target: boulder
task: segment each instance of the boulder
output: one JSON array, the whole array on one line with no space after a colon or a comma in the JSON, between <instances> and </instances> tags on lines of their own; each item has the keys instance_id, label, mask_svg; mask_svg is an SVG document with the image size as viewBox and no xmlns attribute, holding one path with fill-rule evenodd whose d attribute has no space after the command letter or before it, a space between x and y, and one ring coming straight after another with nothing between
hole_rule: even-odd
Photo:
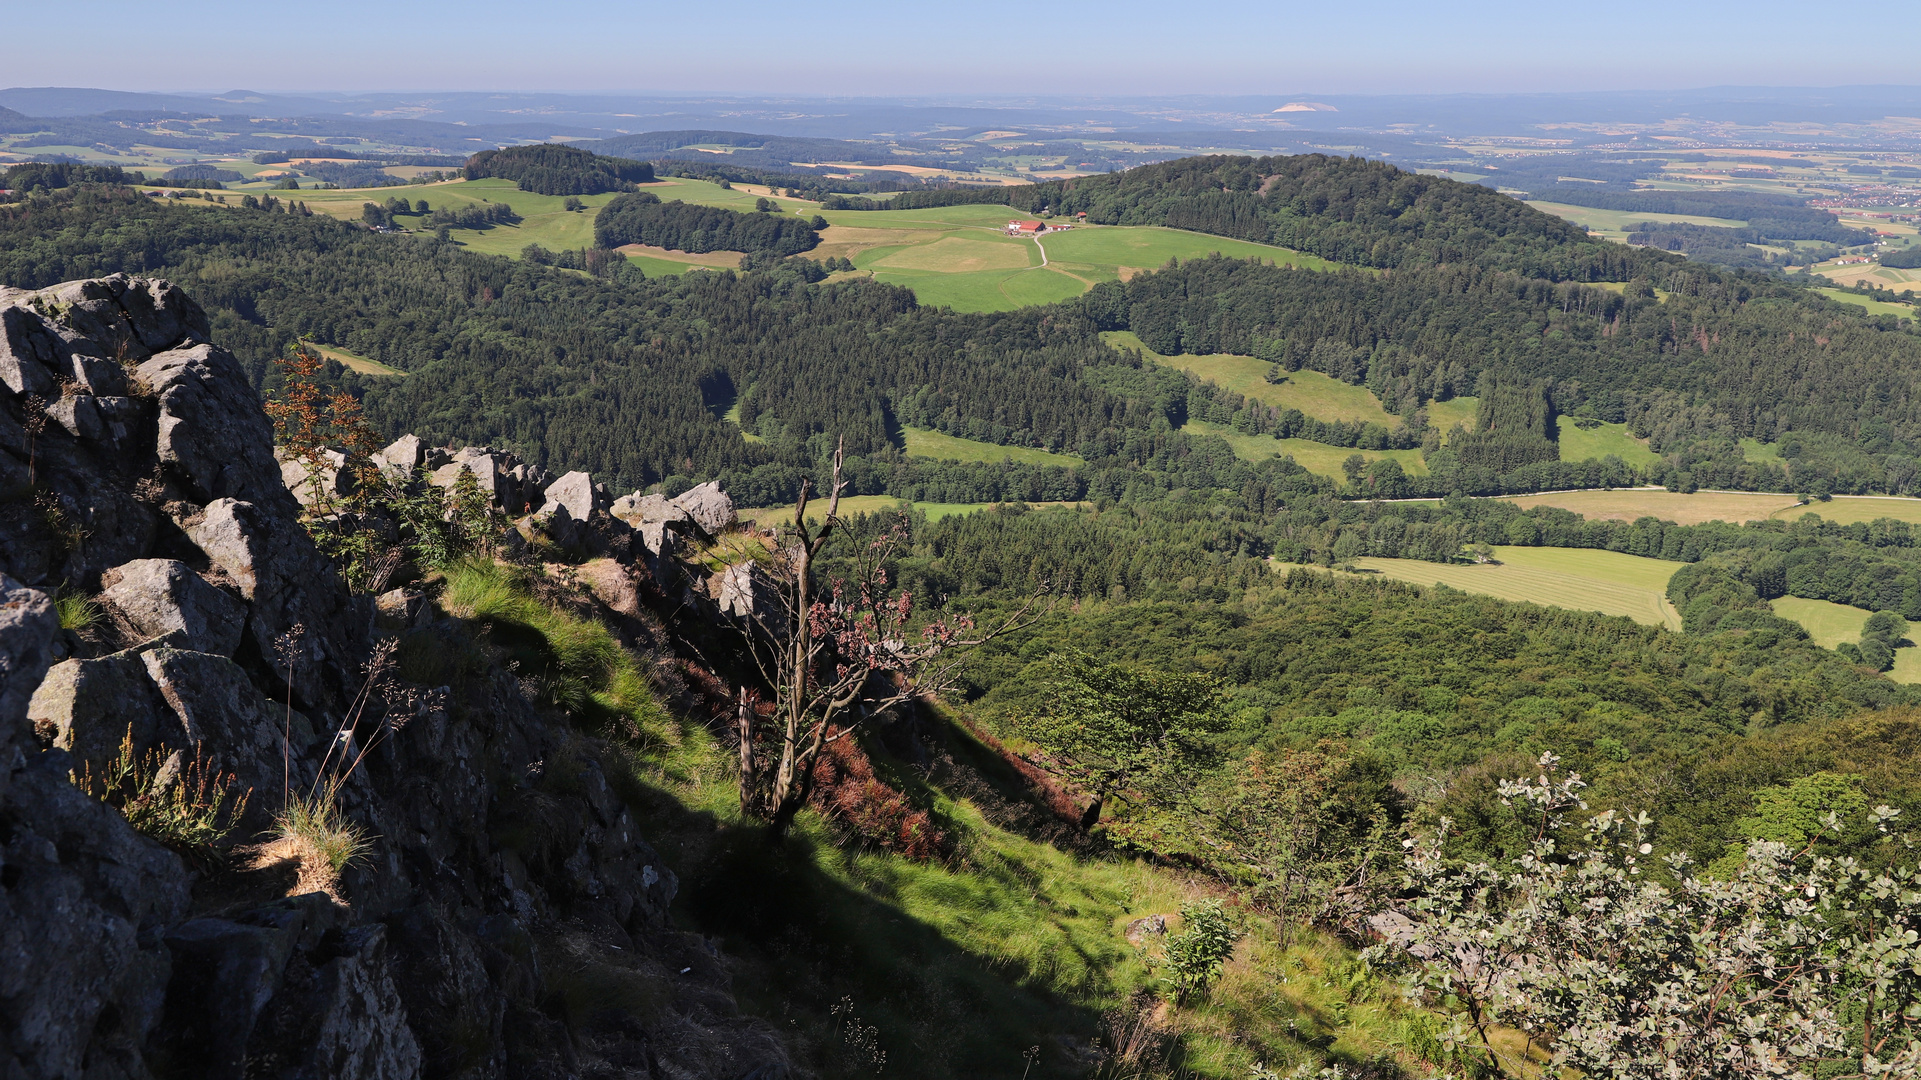
<instances>
[{"instance_id":1,"label":"boulder","mask_svg":"<svg viewBox=\"0 0 1921 1080\"><path fill-rule=\"evenodd\" d=\"M232 499L219 499L208 505L201 520L187 528L188 536L207 557L212 567L221 571L249 601L256 597L267 556L267 525L264 517L253 504Z\"/></svg>"},{"instance_id":2,"label":"boulder","mask_svg":"<svg viewBox=\"0 0 1921 1080\"><path fill-rule=\"evenodd\" d=\"M131 738L136 753L144 753L159 743L162 733L159 710L162 706L141 658L128 652L92 659L69 659L51 668L29 703L28 717L39 737L88 764L96 777L118 756L123 739Z\"/></svg>"},{"instance_id":3,"label":"boulder","mask_svg":"<svg viewBox=\"0 0 1921 1080\"><path fill-rule=\"evenodd\" d=\"M408 433L374 454L372 459L375 466L385 472L397 474L403 477L409 476L425 463L425 443L415 435Z\"/></svg>"},{"instance_id":4,"label":"boulder","mask_svg":"<svg viewBox=\"0 0 1921 1080\"><path fill-rule=\"evenodd\" d=\"M297 941L294 935L284 930L249 925L218 918L198 918L175 927L164 937L176 973L166 995L166 1044L174 1057L194 1063L194 1075L216 1080L242 1080L246 1075L247 1049L260 1013L274 997Z\"/></svg>"},{"instance_id":5,"label":"boulder","mask_svg":"<svg viewBox=\"0 0 1921 1080\"><path fill-rule=\"evenodd\" d=\"M353 472L347 467L348 457L346 453L330 447L323 447L318 451L319 463L317 471L309 461L299 457L288 458L279 465L282 482L302 506L312 506L319 502L329 501L352 493L357 485Z\"/></svg>"},{"instance_id":6,"label":"boulder","mask_svg":"<svg viewBox=\"0 0 1921 1080\"><path fill-rule=\"evenodd\" d=\"M26 720L31 698L55 658L55 640L61 626L53 604L45 593L30 588L0 573L0 797L4 799L9 776L32 737Z\"/></svg>"},{"instance_id":7,"label":"boulder","mask_svg":"<svg viewBox=\"0 0 1921 1080\"><path fill-rule=\"evenodd\" d=\"M160 935L187 914L190 878L179 857L135 831L117 811L80 790L67 778L72 762L64 754L49 751L15 774L12 788L0 806L0 984L0 1074L9 1077L144 1077L149 1075L141 1054L159 1021L172 964Z\"/></svg>"},{"instance_id":8,"label":"boulder","mask_svg":"<svg viewBox=\"0 0 1921 1080\"><path fill-rule=\"evenodd\" d=\"M717 588L717 601L724 614L741 618L765 618L772 614L772 585L758 569L753 559L724 568L719 578Z\"/></svg>"},{"instance_id":9,"label":"boulder","mask_svg":"<svg viewBox=\"0 0 1921 1080\"><path fill-rule=\"evenodd\" d=\"M609 504L604 491L593 483L588 472L575 471L566 474L551 483L545 490L546 501L541 508L541 513L553 513L562 509L576 522L587 522L596 510L605 510Z\"/></svg>"},{"instance_id":10,"label":"boulder","mask_svg":"<svg viewBox=\"0 0 1921 1080\"><path fill-rule=\"evenodd\" d=\"M303 743L304 731L287 736L286 707L266 700L239 666L223 656L162 647L141 655L148 675L160 693L171 715L162 718L162 741L175 746L199 748L214 771L233 774L243 787L252 789L248 816L262 816L271 804L277 803L286 775L283 736ZM294 784L305 783L299 759L306 746L296 744L287 748L295 760Z\"/></svg>"},{"instance_id":11,"label":"boulder","mask_svg":"<svg viewBox=\"0 0 1921 1080\"><path fill-rule=\"evenodd\" d=\"M673 503L685 511L697 526L710 536L718 536L734 523L736 516L731 498L720 490L719 480L697 486L674 499Z\"/></svg>"},{"instance_id":12,"label":"boulder","mask_svg":"<svg viewBox=\"0 0 1921 1080\"><path fill-rule=\"evenodd\" d=\"M49 403L44 409L47 416L74 437L88 441L98 441L107 433L98 409L91 395L72 395L61 397Z\"/></svg>"},{"instance_id":13,"label":"boulder","mask_svg":"<svg viewBox=\"0 0 1921 1080\"><path fill-rule=\"evenodd\" d=\"M247 614L246 606L207 582L180 561L163 559L144 559L124 564L106 574L112 580L101 597L119 611L136 630L150 639L178 632L180 647L230 657L240 644Z\"/></svg>"},{"instance_id":14,"label":"boulder","mask_svg":"<svg viewBox=\"0 0 1921 1080\"><path fill-rule=\"evenodd\" d=\"M134 374L159 403L156 449L159 459L187 483L199 502L228 497L257 502L288 498L278 463L272 457L273 433L259 397L236 359L224 349L201 344L159 353L138 366Z\"/></svg>"},{"instance_id":15,"label":"boulder","mask_svg":"<svg viewBox=\"0 0 1921 1080\"><path fill-rule=\"evenodd\" d=\"M37 313L26 307L15 304L0 308L0 382L16 395L37 394L47 398L55 392L55 371L69 363L70 352Z\"/></svg>"},{"instance_id":16,"label":"boulder","mask_svg":"<svg viewBox=\"0 0 1921 1080\"><path fill-rule=\"evenodd\" d=\"M116 274L107 277L67 282L36 293L32 299L59 313L58 333L74 351L129 363L185 343L204 342L210 337L206 314L182 291L167 281Z\"/></svg>"}]
</instances>

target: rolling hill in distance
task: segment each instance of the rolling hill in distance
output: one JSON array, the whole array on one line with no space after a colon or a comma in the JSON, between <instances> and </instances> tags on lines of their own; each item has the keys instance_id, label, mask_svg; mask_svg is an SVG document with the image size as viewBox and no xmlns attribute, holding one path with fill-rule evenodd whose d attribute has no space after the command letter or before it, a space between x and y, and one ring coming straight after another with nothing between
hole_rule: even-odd
<instances>
[{"instance_id":1,"label":"rolling hill in distance","mask_svg":"<svg viewBox=\"0 0 1921 1080\"><path fill-rule=\"evenodd\" d=\"M1723 1074L1752 1050L1792 1077L1898 1076L1921 1065L1920 901L1906 829L1921 812L1921 340L1921 90L1871 87L1493 94L847 96L0 90L0 719L0 903L22 920L25 981L73 1015L32 1027L0 984L0 1064L23 1075L169 1076L216 1058L228 1075L1249 1078ZM120 950L65 942L55 892ZM1449 967L1470 941L1520 959ZM155 886L141 909L116 867L137 865Z\"/></svg>"}]
</instances>

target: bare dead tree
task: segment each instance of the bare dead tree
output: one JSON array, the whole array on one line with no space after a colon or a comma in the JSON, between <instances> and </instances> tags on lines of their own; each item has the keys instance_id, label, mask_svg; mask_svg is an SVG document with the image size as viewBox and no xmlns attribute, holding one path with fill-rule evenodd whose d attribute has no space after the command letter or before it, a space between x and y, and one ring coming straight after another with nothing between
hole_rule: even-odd
<instances>
[{"instance_id":1,"label":"bare dead tree","mask_svg":"<svg viewBox=\"0 0 1921 1080\"><path fill-rule=\"evenodd\" d=\"M814 764L828 745L855 734L866 720L913 699L953 690L961 666L972 649L1030 625L1043 614L1052 591L1044 583L1012 613L984 631L969 617L942 615L914 626L913 597L889 583L886 564L906 540L904 530L893 528L857 546L852 580L834 580L826 596L818 595L813 566L837 529L846 532L837 510L847 484L842 478L844 439L836 448L825 516L816 524L808 522L811 483L803 480L788 535L777 540L769 557L772 603L755 607L738 625L761 676L774 695L773 715L764 718L744 690L737 705L741 807L767 819L775 836L783 834L811 796ZM763 729L770 737L768 754L757 756L751 743Z\"/></svg>"}]
</instances>

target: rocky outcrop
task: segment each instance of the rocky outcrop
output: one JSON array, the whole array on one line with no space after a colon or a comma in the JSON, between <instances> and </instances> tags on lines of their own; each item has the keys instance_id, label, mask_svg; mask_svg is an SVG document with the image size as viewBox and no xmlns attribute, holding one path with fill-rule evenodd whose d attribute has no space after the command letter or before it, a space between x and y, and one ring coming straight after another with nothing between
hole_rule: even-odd
<instances>
[{"instance_id":1,"label":"rocky outcrop","mask_svg":"<svg viewBox=\"0 0 1921 1080\"><path fill-rule=\"evenodd\" d=\"M296 489L312 478L274 456L271 428L238 361L209 339L205 315L168 283L116 276L33 292L0 289L0 669L0 1077L555 1077L579 1073L587 1056L629 1076L729 1075L786 1064L777 1035L732 1010L723 966L667 919L679 883L652 849L601 762L599 745L535 705L528 690L417 589L354 598L300 523ZM271 845L187 863L68 776L103 777L126 743L148 769L149 796L163 800L197 760L203 781L251 795L236 840L253 841L283 802L312 789L325 762L354 757L339 805L373 842L324 892L304 891L300 851ZM596 554L590 589L635 636L649 631L642 595L657 587L632 527L586 473L558 478L487 447L446 451L407 437L380 451L376 467L451 487L465 470L518 528L512 535ZM647 1010L601 1009L591 1029L553 1010L557 998L540 956L569 949L569 971L599 964L646 985ZM725 528L732 507L716 487L672 512L691 529ZM100 614L90 630L62 629L49 595L60 587L91 597ZM372 683L365 667L392 635L407 635L409 651Z\"/></svg>"}]
</instances>

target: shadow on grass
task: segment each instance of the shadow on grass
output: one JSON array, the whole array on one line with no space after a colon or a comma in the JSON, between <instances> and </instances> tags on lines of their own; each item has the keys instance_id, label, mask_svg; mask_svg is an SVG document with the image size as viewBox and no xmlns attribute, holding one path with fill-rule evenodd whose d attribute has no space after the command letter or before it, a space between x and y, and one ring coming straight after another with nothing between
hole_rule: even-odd
<instances>
[{"instance_id":1,"label":"shadow on grass","mask_svg":"<svg viewBox=\"0 0 1921 1080\"><path fill-rule=\"evenodd\" d=\"M634 794L644 831L681 876L674 917L686 928L717 938L735 970L735 995L744 1009L771 1021L792 1038L799 1062L829 1078L886 1075L936 1078L1020 1077L1028 1066L1022 1052L1042 1047L1029 1079L1083 1075L1087 1061L1078 1050L1099 1030L1100 1010L1087 1000L1111 996L1102 985L1072 1001L1055 988L1061 972L1035 969L1032 950L983 955L909 912L902 890L912 891L914 904L939 906L941 918L966 925L976 919L983 926L1021 918L1031 909L1046 909L1052 901L1036 875L1025 881L1003 856L991 866L916 864L887 854L859 853L838 848L819 818L805 814L791 835L772 844L763 826L726 820L656 786ZM1117 957L1090 955L1067 946L1075 967L1103 984ZM1052 939L1074 935L1041 925L1033 930ZM1032 910L1033 922L1045 923L1045 910Z\"/></svg>"}]
</instances>

